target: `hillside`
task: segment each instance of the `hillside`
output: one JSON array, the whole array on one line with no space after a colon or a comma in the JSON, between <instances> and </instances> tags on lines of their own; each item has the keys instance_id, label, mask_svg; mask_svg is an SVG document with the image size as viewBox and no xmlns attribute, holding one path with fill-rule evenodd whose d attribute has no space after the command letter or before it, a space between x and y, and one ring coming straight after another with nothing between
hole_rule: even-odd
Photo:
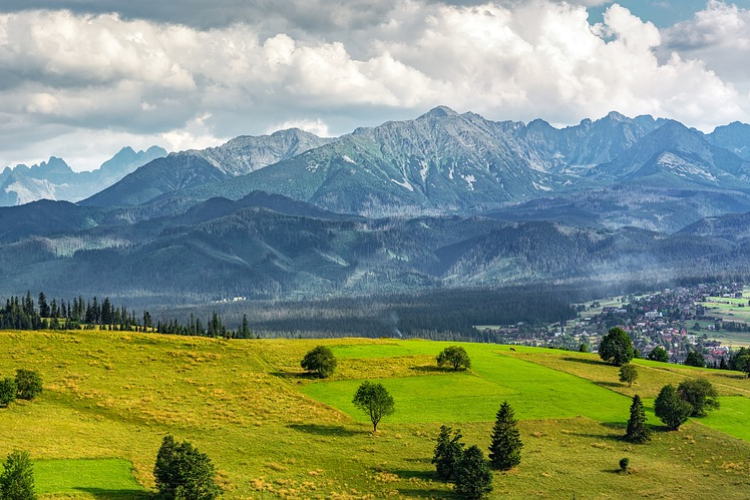
<instances>
[{"instance_id":1,"label":"hillside","mask_svg":"<svg viewBox=\"0 0 750 500\"><path fill-rule=\"evenodd\" d=\"M153 463L162 437L168 433L190 441L214 460L226 498L277 498L451 497L448 486L437 480L430 459L440 425L448 422L461 428L466 442L486 449L496 407L507 398L516 410L524 445L521 465L512 473L494 473L494 498L583 497L742 498L750 485L745 468L750 449L747 414L747 381L737 375L636 360L641 376L632 389L617 382L617 368L600 363L595 355L493 345L464 344L474 364L472 373L442 371L434 368L434 355L449 344L421 341L343 339L338 341L265 340L227 341L118 332L89 331L72 333L0 332L0 373L6 376L21 366L41 372L46 390L39 399L0 409L0 426L14 431L0 434L0 455L16 448L28 449L36 463L37 488L43 499L145 498L144 489L153 488ZM650 402L661 385L697 375L708 376L722 392L722 409L705 419L692 420L679 432L665 432L649 412L654 438L650 444L636 446L621 442L631 394L637 392ZM371 435L369 423L350 406L351 392L362 379L381 379L396 398L396 414L380 423L378 435ZM298 362L311 346L329 344L340 361L338 372L327 382L302 375ZM630 458L633 475L612 474L623 455ZM82 468L93 473L87 476L62 473Z\"/></svg>"}]
</instances>

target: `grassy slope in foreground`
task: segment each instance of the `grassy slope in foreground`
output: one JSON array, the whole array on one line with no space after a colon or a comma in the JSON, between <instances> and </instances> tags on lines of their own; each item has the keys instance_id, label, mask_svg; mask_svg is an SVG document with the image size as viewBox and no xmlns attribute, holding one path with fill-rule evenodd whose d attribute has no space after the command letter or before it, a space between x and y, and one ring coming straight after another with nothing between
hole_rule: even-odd
<instances>
[{"instance_id":1,"label":"grassy slope in foreground","mask_svg":"<svg viewBox=\"0 0 750 500\"><path fill-rule=\"evenodd\" d=\"M35 460L62 460L115 458L132 462L136 480L147 488L153 486L152 468L161 437L167 433L189 440L213 459L229 498L340 498L439 497L449 495L448 486L435 480L430 460L440 423L425 411L424 422L398 423L395 417L381 422L382 431L373 437L367 425L301 394L319 383L300 375L299 361L306 351L318 344L332 345L340 354L340 368L333 383L392 375L429 381L435 354L449 344L417 341L400 343L353 339L322 341L231 341L101 332L60 333L2 332L0 336L0 375L7 376L20 366L41 371L47 389L38 401L18 403L0 412L0 455L17 448L29 450ZM604 366L612 378L592 383L559 371L603 368L590 355L591 364L564 360L570 353L522 349L513 355L503 346L470 346L477 375L440 373L432 377L437 385L469 377L483 380L482 389L512 390L520 405L524 390L531 405L544 391L518 374L500 372L501 381L491 379L495 363L533 370L529 380L567 379L625 403L625 415L592 406L596 403L586 400L579 410L564 409L572 414L586 414L619 424L606 424L587 418L521 421L520 427L525 445L521 468L509 474L496 473L494 498L629 498L648 496L659 498L744 498L750 486L750 444L693 422L678 433L657 433L651 445L634 447L617 439L627 416L627 398L605 390L604 382L616 387L616 368ZM460 423L467 443L487 448L495 407L485 421ZM107 498L110 492L82 490L68 484L62 493L42 495L44 499ZM614 472L621 457L628 456L637 473L625 477ZM535 356L559 356L557 371L537 367ZM118 498L142 498L142 493L119 490ZM398 408L408 413L408 401L397 401ZM366 357L372 345L381 357ZM557 385L556 392L565 392L568 382ZM748 426L738 412L736 425Z\"/></svg>"}]
</instances>

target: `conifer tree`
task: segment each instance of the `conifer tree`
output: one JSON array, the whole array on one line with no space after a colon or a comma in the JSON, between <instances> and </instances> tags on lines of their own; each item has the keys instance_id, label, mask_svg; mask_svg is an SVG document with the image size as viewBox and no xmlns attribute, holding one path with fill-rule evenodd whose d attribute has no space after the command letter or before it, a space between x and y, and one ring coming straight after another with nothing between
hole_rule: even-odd
<instances>
[{"instance_id":1,"label":"conifer tree","mask_svg":"<svg viewBox=\"0 0 750 500\"><path fill-rule=\"evenodd\" d=\"M453 481L456 468L464 453L464 444L460 442L462 436L460 430L456 430L455 435L452 435L452 428L447 426L443 425L440 430L432 461L436 468L437 473L440 478L447 481Z\"/></svg>"},{"instance_id":2,"label":"conifer tree","mask_svg":"<svg viewBox=\"0 0 750 500\"><path fill-rule=\"evenodd\" d=\"M27 452L15 451L8 456L3 466L3 471L0 475L0 498L10 500L37 500L35 489L33 471L33 465Z\"/></svg>"},{"instance_id":3,"label":"conifer tree","mask_svg":"<svg viewBox=\"0 0 750 500\"><path fill-rule=\"evenodd\" d=\"M471 446L464 453L455 470L455 491L463 498L477 500L483 498L492 491L492 473L485 459L481 450L476 446Z\"/></svg>"},{"instance_id":4,"label":"conifer tree","mask_svg":"<svg viewBox=\"0 0 750 500\"><path fill-rule=\"evenodd\" d=\"M650 430L646 424L646 418L644 408L641 399L638 395L634 395L630 410L630 417L628 423L625 439L630 442L640 444L642 444L650 440Z\"/></svg>"},{"instance_id":5,"label":"conifer tree","mask_svg":"<svg viewBox=\"0 0 750 500\"><path fill-rule=\"evenodd\" d=\"M514 411L506 400L501 406L497 414L491 441L489 458L493 467L497 469L504 470L510 469L520 463L521 459L520 451L523 446L517 426L518 421L514 419Z\"/></svg>"}]
</instances>

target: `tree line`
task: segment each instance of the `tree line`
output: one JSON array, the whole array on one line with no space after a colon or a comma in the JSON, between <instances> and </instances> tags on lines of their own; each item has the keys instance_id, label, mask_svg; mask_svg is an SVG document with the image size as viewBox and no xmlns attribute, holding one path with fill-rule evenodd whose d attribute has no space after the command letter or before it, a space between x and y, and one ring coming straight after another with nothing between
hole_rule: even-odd
<instances>
[{"instance_id":1,"label":"tree line","mask_svg":"<svg viewBox=\"0 0 750 500\"><path fill-rule=\"evenodd\" d=\"M25 296L11 296L0 310L0 329L7 330L73 330L99 328L104 330L147 332L181 335L247 339L255 338L250 328L247 316L244 314L240 326L234 330L227 327L214 311L204 323L192 314L185 325L176 320L163 321L159 320L155 322L150 312L146 310L139 314L123 305L115 306L108 296L101 301L96 297L88 301L80 296L71 300L57 299L49 300L42 291L35 300L28 291Z\"/></svg>"}]
</instances>

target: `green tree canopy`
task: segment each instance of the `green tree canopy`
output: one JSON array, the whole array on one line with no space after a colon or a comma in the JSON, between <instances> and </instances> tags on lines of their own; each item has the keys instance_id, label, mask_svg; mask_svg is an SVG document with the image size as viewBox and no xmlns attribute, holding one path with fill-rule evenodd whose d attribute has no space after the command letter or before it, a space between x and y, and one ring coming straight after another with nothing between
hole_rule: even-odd
<instances>
[{"instance_id":1,"label":"green tree canopy","mask_svg":"<svg viewBox=\"0 0 750 500\"><path fill-rule=\"evenodd\" d=\"M684 364L687 366L700 367L705 367L706 365L705 359L703 355L696 351L690 351L688 354Z\"/></svg>"},{"instance_id":2,"label":"green tree canopy","mask_svg":"<svg viewBox=\"0 0 750 500\"><path fill-rule=\"evenodd\" d=\"M471 361L467 353L463 347L459 346L450 346L441 351L436 358L438 366L442 367L449 364L455 371L469 369L471 366Z\"/></svg>"},{"instance_id":3,"label":"green tree canopy","mask_svg":"<svg viewBox=\"0 0 750 500\"><path fill-rule=\"evenodd\" d=\"M354 405L368 415L373 425L373 432L377 432L377 426L383 417L393 414L395 410L395 404L393 398L382 384L365 381L359 387L356 392L352 401Z\"/></svg>"},{"instance_id":4,"label":"green tree canopy","mask_svg":"<svg viewBox=\"0 0 750 500\"><path fill-rule=\"evenodd\" d=\"M662 362L669 362L669 353L662 347L657 346L648 354L648 359L655 361Z\"/></svg>"},{"instance_id":5,"label":"green tree canopy","mask_svg":"<svg viewBox=\"0 0 750 500\"><path fill-rule=\"evenodd\" d=\"M27 452L15 451L7 457L3 466L4 470L0 476L0 499L7 500L36 500L35 487L33 473L33 465Z\"/></svg>"},{"instance_id":6,"label":"green tree canopy","mask_svg":"<svg viewBox=\"0 0 750 500\"><path fill-rule=\"evenodd\" d=\"M609 330L608 334L604 336L600 344L599 350L599 354L602 360L621 366L631 361L635 355L631 339L625 331L618 327Z\"/></svg>"},{"instance_id":7,"label":"green tree canopy","mask_svg":"<svg viewBox=\"0 0 750 500\"><path fill-rule=\"evenodd\" d=\"M42 393L43 391L42 379L38 373L34 371L22 369L17 369L15 380L17 387L17 397L20 399L30 400L34 399Z\"/></svg>"},{"instance_id":8,"label":"green tree canopy","mask_svg":"<svg viewBox=\"0 0 750 500\"><path fill-rule=\"evenodd\" d=\"M162 444L158 452L154 469L154 475L157 488L161 497L168 500L213 500L221 494L221 490L215 483L215 469L208 456L200 452L188 442L176 443L172 435L164 436Z\"/></svg>"},{"instance_id":9,"label":"green tree canopy","mask_svg":"<svg viewBox=\"0 0 750 500\"><path fill-rule=\"evenodd\" d=\"M716 410L720 408L720 404L718 400L718 393L714 386L706 379L702 378L685 380L678 385L677 393L682 400L690 404L692 408L690 416L697 417L705 417L708 411Z\"/></svg>"},{"instance_id":10,"label":"green tree canopy","mask_svg":"<svg viewBox=\"0 0 750 500\"><path fill-rule=\"evenodd\" d=\"M625 439L630 442L640 444L644 443L650 440L650 430L646 424L646 418L644 408L641 399L638 395L634 395L630 409L630 416L628 423Z\"/></svg>"},{"instance_id":11,"label":"green tree canopy","mask_svg":"<svg viewBox=\"0 0 750 500\"><path fill-rule=\"evenodd\" d=\"M440 430L432 461L436 468L437 473L440 478L447 481L453 480L454 474L458 463L462 457L464 452L464 444L460 441L462 437L460 430L456 430L454 435L452 432L452 428L447 426L443 425Z\"/></svg>"},{"instance_id":12,"label":"green tree canopy","mask_svg":"<svg viewBox=\"0 0 750 500\"><path fill-rule=\"evenodd\" d=\"M501 406L496 415L496 419L492 433L489 458L493 467L502 470L506 470L518 465L521 460L521 449L523 445L520 438L520 433L517 426L518 422L514 417L514 411L506 400Z\"/></svg>"},{"instance_id":13,"label":"green tree canopy","mask_svg":"<svg viewBox=\"0 0 750 500\"><path fill-rule=\"evenodd\" d=\"M321 378L327 378L334 374L337 365L337 361L331 349L325 346L318 346L309 351L301 361L301 367L307 371L315 373Z\"/></svg>"},{"instance_id":14,"label":"green tree canopy","mask_svg":"<svg viewBox=\"0 0 750 500\"><path fill-rule=\"evenodd\" d=\"M628 383L629 387L632 387L633 382L637 379L639 374L637 369L635 365L628 363L623 365L622 365L619 371L619 380L624 383Z\"/></svg>"},{"instance_id":15,"label":"green tree canopy","mask_svg":"<svg viewBox=\"0 0 750 500\"><path fill-rule=\"evenodd\" d=\"M481 450L476 446L472 446L464 452L462 457L457 466L454 477L455 479L455 492L464 499L478 500L482 499L492 491L492 473L487 463Z\"/></svg>"},{"instance_id":16,"label":"green tree canopy","mask_svg":"<svg viewBox=\"0 0 750 500\"><path fill-rule=\"evenodd\" d=\"M15 380L11 378L0 379L0 407L7 407L8 405L16 400L18 389Z\"/></svg>"},{"instance_id":17,"label":"green tree canopy","mask_svg":"<svg viewBox=\"0 0 750 500\"><path fill-rule=\"evenodd\" d=\"M663 387L660 392L655 401L654 408L656 416L671 430L677 430L685 422L686 422L693 411L693 407L687 402L681 399L678 394L676 389L670 384Z\"/></svg>"}]
</instances>

